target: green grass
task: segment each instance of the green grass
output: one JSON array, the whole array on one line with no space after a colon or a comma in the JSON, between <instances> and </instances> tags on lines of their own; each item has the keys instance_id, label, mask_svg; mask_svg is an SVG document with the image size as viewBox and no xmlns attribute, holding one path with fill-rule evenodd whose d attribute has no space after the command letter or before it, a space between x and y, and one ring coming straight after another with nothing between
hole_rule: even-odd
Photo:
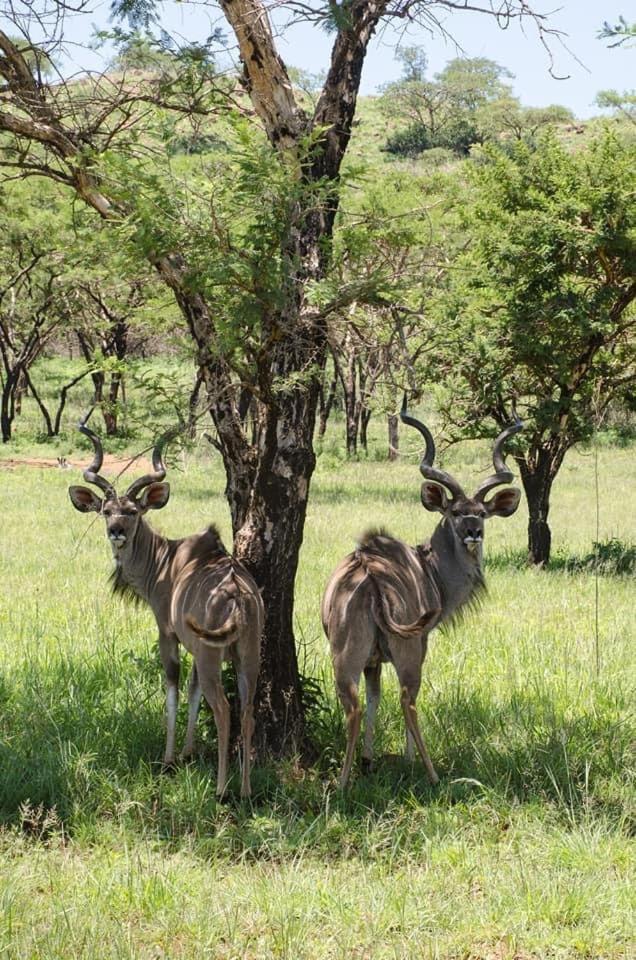
<instances>
[{"instance_id":1,"label":"green grass","mask_svg":"<svg viewBox=\"0 0 636 960\"><path fill-rule=\"evenodd\" d=\"M405 458L396 466L379 461L384 439L375 433L369 461L347 464L340 455L342 425L335 421L324 444L313 485L297 588L296 623L304 671L318 680L323 697L312 718L321 754L311 770L291 761L255 769L253 804L218 804L214 798L215 728L205 713L199 723L200 760L167 778L158 772L163 746L163 693L151 615L110 598L106 582L111 560L101 525L72 510L65 487L78 479L76 471L0 468L0 822L0 957L15 958L119 957L322 958L633 958L634 860L633 573L586 566L594 541L616 541L633 551L636 521L629 497L633 476L633 448L571 452L556 484L552 519L557 569L542 573L521 566L527 519L522 507L514 518L490 522L486 537L488 596L482 609L431 640L419 705L422 727L442 782L432 790L420 766L400 760L403 733L394 678L388 670L378 721L377 770L363 777L356 766L350 792L342 797L334 787L345 739L318 617L319 598L330 571L366 526L381 523L411 542L427 537L435 521L419 507L418 438L404 436ZM231 541L220 465L206 445L181 455L171 469L172 500L154 522L172 537L216 522ZM451 450L443 463L474 482L488 466L486 448L477 444ZM600 482L598 528L594 476L597 459ZM54 457L54 444L27 450ZM71 434L59 442L72 454L75 444Z\"/></svg>"}]
</instances>

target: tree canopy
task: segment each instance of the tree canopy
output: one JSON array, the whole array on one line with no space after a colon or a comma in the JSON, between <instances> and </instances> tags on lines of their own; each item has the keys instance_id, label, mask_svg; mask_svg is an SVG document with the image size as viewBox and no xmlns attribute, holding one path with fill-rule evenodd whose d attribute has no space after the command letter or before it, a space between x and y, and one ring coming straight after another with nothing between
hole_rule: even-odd
<instances>
[{"instance_id":1,"label":"tree canopy","mask_svg":"<svg viewBox=\"0 0 636 960\"><path fill-rule=\"evenodd\" d=\"M631 149L609 131L584 149L572 153L553 135L545 134L534 148L518 141L508 153L485 147L479 163L470 168L471 195L460 209L460 224L471 240L454 262L446 292L441 299L439 348L447 376L447 417L464 433L473 434L481 418L490 417L501 427L516 411L527 423L523 438L518 440L517 456L530 508L530 551L535 562L548 562L550 545L547 522L550 488L569 447L589 438L610 404L636 380L636 215L632 199L636 181Z\"/></svg>"},{"instance_id":2,"label":"tree canopy","mask_svg":"<svg viewBox=\"0 0 636 960\"><path fill-rule=\"evenodd\" d=\"M559 105L537 108L523 106L505 81L514 78L509 71L488 58L454 58L431 80L425 79L426 55L420 48L409 47L400 54L405 69L402 79L386 86L382 99L385 115L406 122L389 136L386 145L387 152L413 158L430 149L443 148L464 157L475 144L508 138L531 139L541 127L573 120L571 111Z\"/></svg>"}]
</instances>

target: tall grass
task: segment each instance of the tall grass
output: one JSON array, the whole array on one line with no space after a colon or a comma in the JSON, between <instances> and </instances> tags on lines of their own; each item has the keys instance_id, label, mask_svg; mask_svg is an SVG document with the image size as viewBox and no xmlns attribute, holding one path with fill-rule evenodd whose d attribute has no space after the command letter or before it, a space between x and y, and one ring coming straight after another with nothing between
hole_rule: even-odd
<instances>
[{"instance_id":1,"label":"tall grass","mask_svg":"<svg viewBox=\"0 0 636 960\"><path fill-rule=\"evenodd\" d=\"M419 705L422 729L443 782L431 789L419 764L406 764L396 685L388 669L377 727L377 765L368 776L355 769L350 791L343 797L334 787L345 739L317 610L327 575L365 527L381 524L411 542L426 538L435 521L418 504L417 440L408 437L400 464L344 462L333 432L325 443L313 485L297 587L296 624L304 673L316 679L320 696L310 716L319 756L309 770L292 760L255 769L253 804L218 804L214 797L215 729L205 711L200 718L198 760L166 778L158 770L163 746L163 689L151 615L110 597L106 584L111 560L101 524L74 512L65 491L77 470L0 469L0 820L0 955L10 957L252 957L256 958L427 957L633 957L634 869L633 574L586 566L594 540L636 543L635 511L627 509L633 478L633 450L600 449L600 530L596 528L592 457L573 452L556 484L552 522L557 562L555 571L532 571L518 562L525 545L526 515L489 523L486 535L488 595L481 610L432 638ZM231 542L220 466L207 449L181 454L170 472L174 497L154 522L173 537L216 522ZM448 454L445 465L476 482L488 465L486 447L474 445Z\"/></svg>"}]
</instances>

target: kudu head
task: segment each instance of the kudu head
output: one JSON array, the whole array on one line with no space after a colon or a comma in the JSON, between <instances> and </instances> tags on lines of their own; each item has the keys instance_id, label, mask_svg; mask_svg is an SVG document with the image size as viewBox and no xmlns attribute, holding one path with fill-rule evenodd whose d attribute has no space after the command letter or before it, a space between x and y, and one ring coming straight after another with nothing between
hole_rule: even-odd
<instances>
[{"instance_id":1,"label":"kudu head","mask_svg":"<svg viewBox=\"0 0 636 960\"><path fill-rule=\"evenodd\" d=\"M426 448L419 468L425 479L421 489L421 500L425 508L442 514L459 550L464 550L479 563L481 559L485 520L493 516L508 517L516 511L520 500L520 490L510 487L499 491L488 500L484 499L486 495L497 486L511 483L514 475L506 468L502 448L507 439L521 430L524 424L518 419L500 433L495 442L493 452L493 464L496 472L482 482L472 497L467 496L458 482L449 474L433 466L435 455L435 446L431 432L424 424L408 414L405 396L400 416L403 422L416 428L425 439Z\"/></svg>"},{"instance_id":2,"label":"kudu head","mask_svg":"<svg viewBox=\"0 0 636 960\"><path fill-rule=\"evenodd\" d=\"M100 489L104 494L103 500L87 487L73 485L69 487L69 495L74 507L81 512L94 512L102 514L106 523L106 532L115 557L132 546L142 517L149 509L160 509L168 503L170 490L169 484L161 482L167 473L162 458L162 446L161 442L154 448L152 458L153 472L136 479L121 497L109 482L99 474L104 456L100 439L87 425L88 414L78 425L79 430L92 441L95 452L93 462L84 472L84 479Z\"/></svg>"}]
</instances>

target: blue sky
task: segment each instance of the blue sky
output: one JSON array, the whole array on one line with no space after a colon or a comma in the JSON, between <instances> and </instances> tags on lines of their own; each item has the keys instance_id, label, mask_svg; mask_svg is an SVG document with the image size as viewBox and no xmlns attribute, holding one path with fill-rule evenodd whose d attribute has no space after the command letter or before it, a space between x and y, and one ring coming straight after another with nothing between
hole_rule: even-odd
<instances>
[{"instance_id":1,"label":"blue sky","mask_svg":"<svg viewBox=\"0 0 636 960\"><path fill-rule=\"evenodd\" d=\"M453 13L440 11L446 29L458 45L438 34L433 36L421 29L412 28L405 34L386 27L374 40L364 67L362 93L371 94L383 84L399 76L402 68L394 59L395 45L420 45L426 49L429 60L429 76L439 71L449 59L459 55L489 57L509 69L516 76L512 83L514 91L524 104L538 106L557 102L570 107L578 117L584 118L598 112L594 107L594 98L600 89L613 88L625 90L635 86L636 49L608 49L607 44L596 37L603 21L616 22L621 13L629 19L633 0L607 0L602 4L594 0L563 0L558 7L543 0L533 0L535 9L551 15L550 24L564 33L561 40L553 38L554 74L568 78L559 80L550 75L549 60L530 21L522 31L516 24L503 32L491 16L470 12ZM279 51L286 62L315 73L328 66L331 38L317 27L305 24L279 35ZM215 26L223 26L225 22L218 10L193 4L169 2L163 5L162 22L171 34L192 40L207 36ZM67 24L66 39L80 45L70 48L72 59L78 67L98 67L97 55L80 48L90 40L93 25L106 26L109 4L97 3L92 13Z\"/></svg>"},{"instance_id":2,"label":"blue sky","mask_svg":"<svg viewBox=\"0 0 636 960\"><path fill-rule=\"evenodd\" d=\"M597 90L609 88L626 89L636 86L636 49L608 49L596 36L604 20L616 22L620 13L628 17L633 0L599 3L594 0L564 0L550 19L551 25L568 35L552 42L555 75L569 79L558 80L551 77L549 60L530 22L523 31L516 25L502 31L491 17L471 12L447 14L444 18L444 25L461 49L457 49L451 41L439 36L433 37L421 30L402 35L387 31L376 39L366 61L363 80L363 93L372 93L380 85L401 75L401 67L394 59L395 43L422 45L427 51L430 76L441 69L447 61L457 55L489 57L514 73L513 90L525 105L540 106L557 102L568 106L581 118L598 112L593 105ZM280 50L285 59L306 69L316 70L328 63L329 38L305 26L296 38L281 41ZM556 5L536 0L535 7L544 13L554 10Z\"/></svg>"}]
</instances>

